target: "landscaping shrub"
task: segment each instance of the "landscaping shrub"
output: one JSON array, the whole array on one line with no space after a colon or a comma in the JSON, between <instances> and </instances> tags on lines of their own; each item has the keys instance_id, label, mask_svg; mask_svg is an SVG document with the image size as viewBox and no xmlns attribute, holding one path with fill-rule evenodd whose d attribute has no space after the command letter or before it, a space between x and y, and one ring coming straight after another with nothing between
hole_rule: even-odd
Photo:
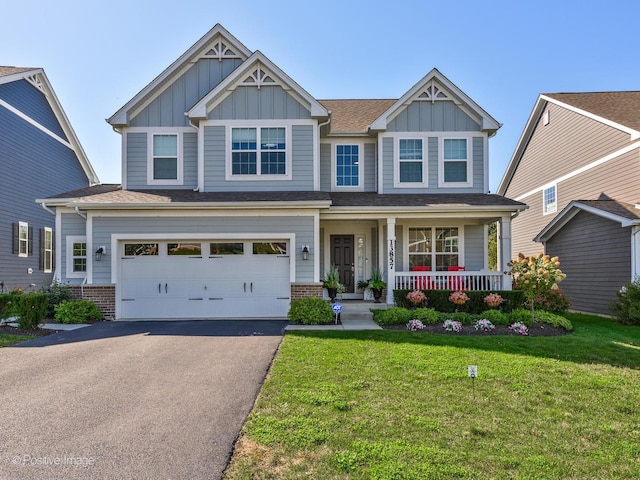
<instances>
[{"instance_id":1,"label":"landscaping shrub","mask_svg":"<svg viewBox=\"0 0 640 480\"><path fill-rule=\"evenodd\" d=\"M626 325L640 325L640 278L637 278L633 281L628 283L618 292L616 292L617 301L610 303L610 309L611 311L617 319L619 323Z\"/></svg>"},{"instance_id":2,"label":"landscaping shrub","mask_svg":"<svg viewBox=\"0 0 640 480\"><path fill-rule=\"evenodd\" d=\"M524 292L519 290L511 290L509 291L464 291L470 299L463 306L466 312L478 314L488 309L484 299L489 293L498 293L504 300L500 307L500 311L506 313L524 306L525 298ZM448 300L453 290L421 290L427 297L427 306L441 312L455 312L457 306ZM406 297L411 290L405 289L394 291L394 300L396 305L402 307L411 307L412 305Z\"/></svg>"},{"instance_id":3,"label":"landscaping shrub","mask_svg":"<svg viewBox=\"0 0 640 480\"><path fill-rule=\"evenodd\" d=\"M561 327L568 331L572 331L573 329L572 323L566 318L562 316L546 311L540 310L535 312L535 317L537 322L544 323L551 325L554 327Z\"/></svg>"},{"instance_id":4,"label":"landscaping shrub","mask_svg":"<svg viewBox=\"0 0 640 480\"><path fill-rule=\"evenodd\" d=\"M321 298L317 297L305 297L296 300L292 300L288 314L288 317L290 321L307 325L317 325L330 323L336 318L329 303Z\"/></svg>"},{"instance_id":5,"label":"landscaping shrub","mask_svg":"<svg viewBox=\"0 0 640 480\"><path fill-rule=\"evenodd\" d=\"M0 319L5 319L17 315L16 311L17 309L17 303L19 296L15 294L7 293L3 294L0 294Z\"/></svg>"},{"instance_id":6,"label":"landscaping shrub","mask_svg":"<svg viewBox=\"0 0 640 480\"><path fill-rule=\"evenodd\" d=\"M566 297L560 288L547 291L534 297L534 306L536 310L544 310L559 315L565 315L571 305L570 299Z\"/></svg>"},{"instance_id":7,"label":"landscaping shrub","mask_svg":"<svg viewBox=\"0 0 640 480\"><path fill-rule=\"evenodd\" d=\"M459 322L466 325L471 325L476 319L474 315L464 312L437 312L438 316L438 321L443 322L447 320L451 320Z\"/></svg>"},{"instance_id":8,"label":"landscaping shrub","mask_svg":"<svg viewBox=\"0 0 640 480\"><path fill-rule=\"evenodd\" d=\"M484 319L489 320L492 324L497 325L509 325L509 319L508 315L504 314L497 310L486 310L478 315L480 319Z\"/></svg>"},{"instance_id":9,"label":"landscaping shrub","mask_svg":"<svg viewBox=\"0 0 640 480\"><path fill-rule=\"evenodd\" d=\"M375 318L379 325L393 325L406 324L413 318L415 318L412 313L418 310L409 310L405 308L401 307L391 307L386 310Z\"/></svg>"},{"instance_id":10,"label":"landscaping shrub","mask_svg":"<svg viewBox=\"0 0 640 480\"><path fill-rule=\"evenodd\" d=\"M529 327L532 325L532 315L530 310L522 308L516 309L509 313L509 323L521 323Z\"/></svg>"},{"instance_id":11,"label":"landscaping shrub","mask_svg":"<svg viewBox=\"0 0 640 480\"><path fill-rule=\"evenodd\" d=\"M56 306L64 302L72 299L72 294L70 286L65 284L59 283L54 281L52 284L42 290L42 292L47 294L49 298L46 315L48 317L55 317Z\"/></svg>"},{"instance_id":12,"label":"landscaping shrub","mask_svg":"<svg viewBox=\"0 0 640 480\"><path fill-rule=\"evenodd\" d=\"M15 312L18 317L18 323L21 328L26 329L36 329L45 317L49 298L47 294L41 293L29 293L18 295L17 307Z\"/></svg>"},{"instance_id":13,"label":"landscaping shrub","mask_svg":"<svg viewBox=\"0 0 640 480\"><path fill-rule=\"evenodd\" d=\"M415 319L421 321L423 325L430 325L438 323L438 313L434 309L428 308L418 308L410 311L410 315L412 319Z\"/></svg>"},{"instance_id":14,"label":"landscaping shrub","mask_svg":"<svg viewBox=\"0 0 640 480\"><path fill-rule=\"evenodd\" d=\"M55 319L66 324L75 324L86 323L92 320L102 320L102 314L93 302L86 300L71 300L62 302L55 307Z\"/></svg>"}]
</instances>

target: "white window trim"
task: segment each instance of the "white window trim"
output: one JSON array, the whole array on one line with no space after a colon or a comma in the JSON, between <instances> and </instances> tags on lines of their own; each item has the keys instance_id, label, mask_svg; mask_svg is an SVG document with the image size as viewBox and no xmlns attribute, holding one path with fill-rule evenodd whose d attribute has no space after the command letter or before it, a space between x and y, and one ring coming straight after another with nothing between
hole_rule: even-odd
<instances>
[{"instance_id":1,"label":"white window trim","mask_svg":"<svg viewBox=\"0 0 640 480\"><path fill-rule=\"evenodd\" d=\"M439 137L438 160L438 186L445 188L467 188L473 186L473 137L464 135L448 135L446 136ZM467 157L466 161L467 167L467 182L444 182L444 166L445 162L444 157L444 144L445 140L457 140L459 139L463 139L467 141ZM451 161L462 161L462 159L450 160Z\"/></svg>"},{"instance_id":2,"label":"white window trim","mask_svg":"<svg viewBox=\"0 0 640 480\"><path fill-rule=\"evenodd\" d=\"M53 229L50 227L44 227L44 243L43 247L44 257L43 261L44 273L50 273L54 270L52 269L53 263L53 244L54 240L53 233ZM51 237L50 240L51 247L47 249L47 236ZM50 268L46 269L47 261L47 257L49 261Z\"/></svg>"},{"instance_id":3,"label":"white window trim","mask_svg":"<svg viewBox=\"0 0 640 480\"><path fill-rule=\"evenodd\" d=\"M416 134L408 134L394 135L394 188L428 188L428 136ZM407 140L405 139L416 140L422 140L422 182L400 182L400 140Z\"/></svg>"},{"instance_id":4,"label":"white window trim","mask_svg":"<svg viewBox=\"0 0 640 480\"><path fill-rule=\"evenodd\" d=\"M358 142L341 141L336 143L331 143L332 152L331 161L331 191L360 192L364 192L364 143ZM358 166L358 186L337 186L337 146L358 146L359 151Z\"/></svg>"},{"instance_id":5,"label":"white window trim","mask_svg":"<svg viewBox=\"0 0 640 480\"><path fill-rule=\"evenodd\" d=\"M542 189L542 205L543 215L549 215L547 214L557 213L558 195L558 191L557 184L551 184L553 185L548 185ZM550 188L554 188L554 203L552 208L547 209L546 200L546 193Z\"/></svg>"},{"instance_id":6,"label":"white window trim","mask_svg":"<svg viewBox=\"0 0 640 480\"><path fill-rule=\"evenodd\" d=\"M75 272L73 270L73 243L85 243L87 247L86 251L87 253L87 270L88 272L89 266L89 258L90 252L89 247L86 236L75 235L73 236L66 236L66 278L84 278L87 276L87 272Z\"/></svg>"},{"instance_id":7,"label":"white window trim","mask_svg":"<svg viewBox=\"0 0 640 480\"><path fill-rule=\"evenodd\" d=\"M18 221L18 256L25 258L29 256L29 226L27 222ZM26 236L24 240L21 235L23 228L26 232ZM24 253L23 250L23 244L24 246Z\"/></svg>"},{"instance_id":8,"label":"white window trim","mask_svg":"<svg viewBox=\"0 0 640 480\"><path fill-rule=\"evenodd\" d=\"M147 135L147 185L183 185L183 136L182 132L172 131L149 131ZM154 161L153 148L153 139L155 135L175 135L177 138L177 179L154 179L153 174Z\"/></svg>"},{"instance_id":9,"label":"white window trim","mask_svg":"<svg viewBox=\"0 0 640 480\"><path fill-rule=\"evenodd\" d=\"M227 125L225 136L226 137L225 160L226 165L225 172L225 181L288 181L292 180L292 126L283 122L275 122L262 121L250 122L248 121L240 124L235 123ZM260 149L257 150L257 163L256 174L252 175L232 174L232 129L237 128L256 128L257 142L259 146L260 140L261 128L285 128L285 175L267 174L260 174L261 166Z\"/></svg>"},{"instance_id":10,"label":"white window trim","mask_svg":"<svg viewBox=\"0 0 640 480\"><path fill-rule=\"evenodd\" d=\"M464 224L447 223L418 222L420 223L410 223L403 226L404 245L403 260L404 271L409 271L409 228L432 228L432 239L436 228L458 228L458 252L457 252L460 266L466 266L464 253L465 251L465 241L464 243L465 233ZM436 254L435 250L432 254L432 265L436 265L433 263ZM435 268L432 268L432 272L436 272Z\"/></svg>"}]
</instances>

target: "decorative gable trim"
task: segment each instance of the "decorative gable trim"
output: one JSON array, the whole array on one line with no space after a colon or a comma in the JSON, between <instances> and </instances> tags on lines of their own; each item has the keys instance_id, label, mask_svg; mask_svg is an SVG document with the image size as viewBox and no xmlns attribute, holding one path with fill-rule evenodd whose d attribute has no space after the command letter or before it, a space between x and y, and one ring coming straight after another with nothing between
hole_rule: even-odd
<instances>
[{"instance_id":1,"label":"decorative gable trim","mask_svg":"<svg viewBox=\"0 0 640 480\"><path fill-rule=\"evenodd\" d=\"M300 103L310 110L312 117L328 117L328 111L316 100L290 77L259 51L255 53L189 110L187 114L190 119L206 119L209 112L219 104L238 87L250 86L259 88L266 85L271 86L280 86L291 95Z\"/></svg>"},{"instance_id":2,"label":"decorative gable trim","mask_svg":"<svg viewBox=\"0 0 640 480\"><path fill-rule=\"evenodd\" d=\"M401 111L414 101L453 101L469 115L473 118L478 120L483 131L488 131L492 136L502 125L498 122L439 71L434 68L370 125L370 130L386 130L388 122L392 120Z\"/></svg>"},{"instance_id":3,"label":"decorative gable trim","mask_svg":"<svg viewBox=\"0 0 640 480\"><path fill-rule=\"evenodd\" d=\"M227 58L246 59L251 56L251 51L219 24L216 25L175 61L112 116L106 121L114 126L125 126L129 124L129 120L135 116L134 112L138 111L158 96L176 79L190 68L198 59L205 58L222 60Z\"/></svg>"}]
</instances>

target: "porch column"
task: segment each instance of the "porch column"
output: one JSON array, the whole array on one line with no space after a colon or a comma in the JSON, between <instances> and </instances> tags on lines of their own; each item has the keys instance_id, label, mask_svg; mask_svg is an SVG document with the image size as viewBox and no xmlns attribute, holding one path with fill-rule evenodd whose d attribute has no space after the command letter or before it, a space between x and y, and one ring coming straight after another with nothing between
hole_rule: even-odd
<instances>
[{"instance_id":1,"label":"porch column","mask_svg":"<svg viewBox=\"0 0 640 480\"><path fill-rule=\"evenodd\" d=\"M396 240L395 229L396 221L395 217L388 217L387 220L387 299L386 303L389 305L394 305L394 300L393 293L395 286L395 264Z\"/></svg>"},{"instance_id":2,"label":"porch column","mask_svg":"<svg viewBox=\"0 0 640 480\"><path fill-rule=\"evenodd\" d=\"M512 257L511 246L511 216L503 216L499 223L499 270L503 273L502 284L502 290L511 290L512 283L511 278L506 272L510 272L510 268L508 265Z\"/></svg>"}]
</instances>

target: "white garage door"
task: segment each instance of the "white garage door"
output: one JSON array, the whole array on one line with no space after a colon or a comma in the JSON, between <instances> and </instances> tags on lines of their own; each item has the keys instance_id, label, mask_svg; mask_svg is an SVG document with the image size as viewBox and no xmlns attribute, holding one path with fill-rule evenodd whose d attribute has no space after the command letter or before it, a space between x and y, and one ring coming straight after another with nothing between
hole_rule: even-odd
<instances>
[{"instance_id":1,"label":"white garage door","mask_svg":"<svg viewBox=\"0 0 640 480\"><path fill-rule=\"evenodd\" d=\"M217 241L123 242L120 246L120 318L164 319L169 318L263 318L286 317L290 300L290 268L287 241Z\"/></svg>"}]
</instances>

